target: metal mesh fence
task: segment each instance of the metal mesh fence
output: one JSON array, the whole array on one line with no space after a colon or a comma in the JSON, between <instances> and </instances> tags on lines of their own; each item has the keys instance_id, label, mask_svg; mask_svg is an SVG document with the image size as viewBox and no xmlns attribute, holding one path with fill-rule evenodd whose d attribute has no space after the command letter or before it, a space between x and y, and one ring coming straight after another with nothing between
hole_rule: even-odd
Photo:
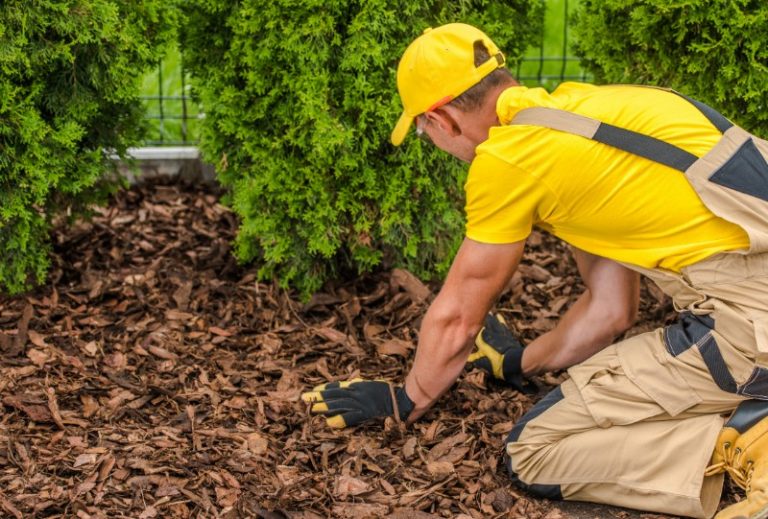
<instances>
[{"instance_id":1,"label":"metal mesh fence","mask_svg":"<svg viewBox=\"0 0 768 519\"><path fill-rule=\"evenodd\" d=\"M541 86L551 90L564 81L591 81L593 77L581 67L579 58L572 55L569 34L570 19L579 2L578 0L546 0L545 18L542 32L539 38L538 44L529 48L516 67L516 77L527 86Z\"/></svg>"},{"instance_id":2,"label":"metal mesh fence","mask_svg":"<svg viewBox=\"0 0 768 519\"><path fill-rule=\"evenodd\" d=\"M145 79L143 100L147 107L147 117L151 133L145 144L151 146L195 145L199 139L199 123L204 114L190 96L189 85L180 54L177 50L172 50L154 72ZM546 0L545 20L538 44L530 48L514 69L516 77L524 84L531 87L540 86L550 90L566 80L591 81L591 77L580 65L578 58L571 55L569 35L569 19L579 0Z\"/></svg>"},{"instance_id":3,"label":"metal mesh fence","mask_svg":"<svg viewBox=\"0 0 768 519\"><path fill-rule=\"evenodd\" d=\"M188 75L184 69L180 53L176 49L172 49L160 64L157 69L145 78L143 86L144 93L141 97L147 108L146 118L150 129L146 146L173 146L198 144L199 136L199 124L204 115L197 103L191 97Z\"/></svg>"}]
</instances>

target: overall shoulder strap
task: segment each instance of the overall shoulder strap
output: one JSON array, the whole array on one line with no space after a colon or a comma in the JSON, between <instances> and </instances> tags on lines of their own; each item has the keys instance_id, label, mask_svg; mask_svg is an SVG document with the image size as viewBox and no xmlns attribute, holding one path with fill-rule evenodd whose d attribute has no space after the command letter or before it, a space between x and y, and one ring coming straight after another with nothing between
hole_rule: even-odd
<instances>
[{"instance_id":1,"label":"overall shoulder strap","mask_svg":"<svg viewBox=\"0 0 768 519\"><path fill-rule=\"evenodd\" d=\"M577 135L603 143L622 150L671 167L682 172L686 171L692 164L698 160L697 156L669 143L651 136L605 123L595 119L559 109L543 107L534 107L520 110L509 124L516 125L530 125L544 127Z\"/></svg>"},{"instance_id":2,"label":"overall shoulder strap","mask_svg":"<svg viewBox=\"0 0 768 519\"><path fill-rule=\"evenodd\" d=\"M582 136L685 172L699 158L694 155L676 146L651 136L605 123L599 120L558 109L543 107L532 107L520 111L509 124L515 124L539 126ZM663 90L680 96L696 107L722 134L734 125L721 114L707 105L670 89L659 87L647 87Z\"/></svg>"},{"instance_id":3,"label":"overall shoulder strap","mask_svg":"<svg viewBox=\"0 0 768 519\"><path fill-rule=\"evenodd\" d=\"M648 85L642 85L643 87L661 90L675 94L684 99L696 107L711 123L716 128L722 133L724 133L733 126L733 123L714 109L708 105L670 88Z\"/></svg>"}]
</instances>

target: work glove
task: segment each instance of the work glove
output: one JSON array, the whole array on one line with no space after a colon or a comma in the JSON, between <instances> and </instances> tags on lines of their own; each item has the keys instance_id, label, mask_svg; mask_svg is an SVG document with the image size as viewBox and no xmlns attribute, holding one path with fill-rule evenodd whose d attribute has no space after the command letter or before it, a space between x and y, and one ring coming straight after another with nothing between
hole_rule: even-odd
<instances>
[{"instance_id":1,"label":"work glove","mask_svg":"<svg viewBox=\"0 0 768 519\"><path fill-rule=\"evenodd\" d=\"M394 416L401 421L405 421L410 414L414 407L414 403L408 396L403 387L393 385L388 382L379 380L369 381L357 378L349 381L328 383L316 387L310 392L303 393L301 397L303 401L313 403L311 409L313 413L325 415L327 424L333 428L341 428L357 425L374 418L381 417Z\"/></svg>"},{"instance_id":2,"label":"work glove","mask_svg":"<svg viewBox=\"0 0 768 519\"><path fill-rule=\"evenodd\" d=\"M507 327L502 317L488 314L484 321L484 326L475 339L477 350L470 354L467 362L474 367L484 370L495 378L503 381L520 391L526 393L535 393L535 386L529 381L523 378L521 364L523 346Z\"/></svg>"}]
</instances>

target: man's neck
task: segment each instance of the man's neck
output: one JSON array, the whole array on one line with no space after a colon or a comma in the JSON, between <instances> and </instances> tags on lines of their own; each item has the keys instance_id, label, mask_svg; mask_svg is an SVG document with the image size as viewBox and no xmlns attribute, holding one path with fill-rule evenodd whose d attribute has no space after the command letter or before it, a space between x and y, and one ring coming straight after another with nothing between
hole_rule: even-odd
<instances>
[{"instance_id":1,"label":"man's neck","mask_svg":"<svg viewBox=\"0 0 768 519\"><path fill-rule=\"evenodd\" d=\"M519 86L518 82L510 78L510 80L500 85L489 91L483 103L473 114L469 114L466 131L466 135L473 141L476 146L488 139L489 133L492 127L500 125L496 107L497 101L502 92L510 87Z\"/></svg>"}]
</instances>

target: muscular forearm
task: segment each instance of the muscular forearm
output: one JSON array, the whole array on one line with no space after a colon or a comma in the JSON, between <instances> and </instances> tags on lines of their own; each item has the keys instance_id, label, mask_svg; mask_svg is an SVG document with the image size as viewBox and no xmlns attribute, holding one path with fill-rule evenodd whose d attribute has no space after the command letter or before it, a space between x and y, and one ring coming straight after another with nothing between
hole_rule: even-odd
<instances>
[{"instance_id":1,"label":"muscular forearm","mask_svg":"<svg viewBox=\"0 0 768 519\"><path fill-rule=\"evenodd\" d=\"M434 403L454 382L464 368L468 354L471 349L475 336L479 330L479 325L469 325L459 319L439 316L436 312L428 312L423 322L416 355L413 366L406 379L405 386L406 392L414 403L415 407L409 418L409 422L414 421L424 414Z\"/></svg>"},{"instance_id":2,"label":"muscular forearm","mask_svg":"<svg viewBox=\"0 0 768 519\"><path fill-rule=\"evenodd\" d=\"M500 291L506 284L518 265L523 249L523 242L508 244L482 244L466 238L459 250L441 291L430 306L420 328L419 341L413 366L406 379L405 392L414 404L414 409L408 418L409 422L416 420L451 386L464 368L475 338L481 327L485 315Z\"/></svg>"},{"instance_id":3,"label":"muscular forearm","mask_svg":"<svg viewBox=\"0 0 768 519\"><path fill-rule=\"evenodd\" d=\"M556 327L551 331L542 335L530 343L525 349L522 359L523 373L528 376L569 367L585 360L611 343L615 337L627 329L631 324L631 312L619 312L596 300L588 289L563 316Z\"/></svg>"}]
</instances>

